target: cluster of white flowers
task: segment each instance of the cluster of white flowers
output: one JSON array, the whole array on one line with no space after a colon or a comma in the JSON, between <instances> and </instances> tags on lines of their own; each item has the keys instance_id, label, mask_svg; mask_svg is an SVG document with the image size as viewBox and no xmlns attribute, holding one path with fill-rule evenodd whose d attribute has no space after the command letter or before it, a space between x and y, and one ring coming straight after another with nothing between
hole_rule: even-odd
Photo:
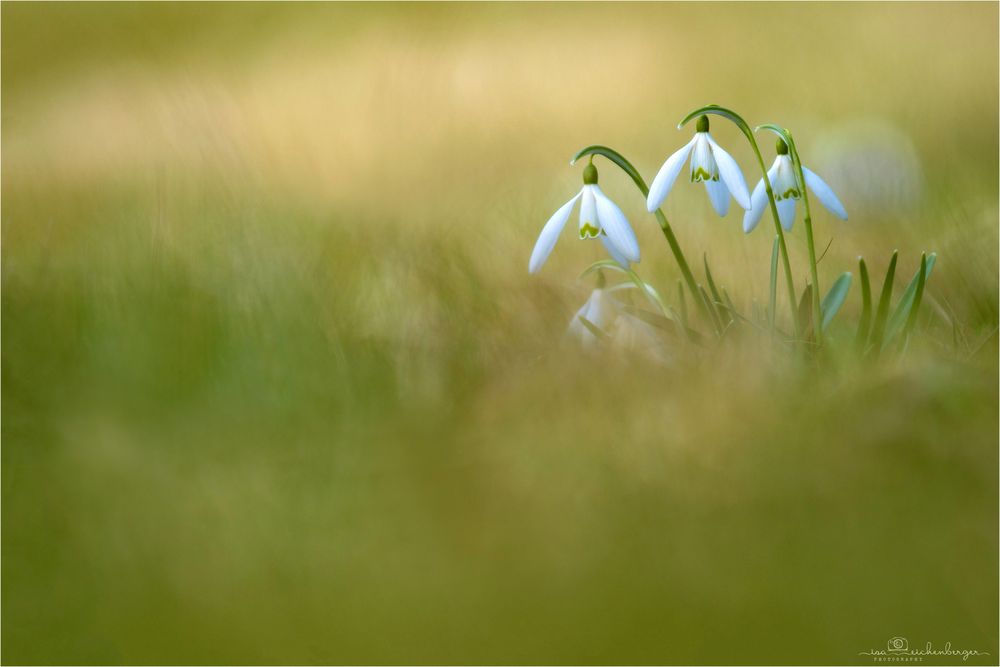
<instances>
[{"instance_id":1,"label":"cluster of white flowers","mask_svg":"<svg viewBox=\"0 0 1000 667\"><path fill-rule=\"evenodd\" d=\"M764 179L759 180L751 195L738 163L710 136L708 116L702 114L698 119L694 137L665 160L648 189L646 208L651 213L657 212L670 192L685 163L690 161L690 182L703 183L712 206L721 218L729 212L731 196L744 209L743 230L748 234L756 228L769 201ZM550 255L576 204L580 200L579 239L600 241L614 261L626 270L640 261L640 248L635 234L623 212L598 186L598 172L592 161L584 169L582 189L554 213L542 229L529 260L529 273L537 273ZM791 230L796 214L797 202L803 195L787 145L780 138L777 143L777 157L766 175L771 186L778 219L783 229ZM621 311L607 290L598 288L570 322L570 334L585 344L595 343L599 339L590 326L599 331L622 318ZM804 183L824 206L839 218L846 220L848 215L842 204L829 186L811 170L801 167Z\"/></svg>"},{"instance_id":2,"label":"cluster of white flowers","mask_svg":"<svg viewBox=\"0 0 1000 667\"><path fill-rule=\"evenodd\" d=\"M703 183L712 205L720 217L728 214L730 195L745 209L743 228L746 234L755 229L768 203L763 178L749 195L741 169L734 159L711 137L707 115L698 119L695 136L689 142L667 158L653 180L646 202L647 210L652 213L660 207L670 192L684 164L690 155L690 181ZM538 272L550 254L577 201L581 199L579 239L597 239L603 244L613 259L626 268L632 263L640 261L640 251L634 232L620 208L604 194L597 184L598 176L597 170L591 162L584 170L584 187L552 215L541 231L529 261L529 273ZM786 231L792 228L796 212L796 203L801 197L793 165L786 146L779 140L777 157L768 172L781 224ZM848 213L831 188L811 170L803 167L805 183L827 209L844 221Z\"/></svg>"}]
</instances>

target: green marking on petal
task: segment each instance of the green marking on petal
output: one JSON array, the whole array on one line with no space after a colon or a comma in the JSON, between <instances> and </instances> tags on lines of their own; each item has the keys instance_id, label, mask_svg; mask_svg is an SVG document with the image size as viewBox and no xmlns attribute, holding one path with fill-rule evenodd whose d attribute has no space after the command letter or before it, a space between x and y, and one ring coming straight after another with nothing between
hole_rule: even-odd
<instances>
[{"instance_id":1,"label":"green marking on petal","mask_svg":"<svg viewBox=\"0 0 1000 667\"><path fill-rule=\"evenodd\" d=\"M776 198L781 199L788 199L786 198L799 199L800 197L800 192L795 188L790 188Z\"/></svg>"},{"instance_id":2,"label":"green marking on petal","mask_svg":"<svg viewBox=\"0 0 1000 667\"><path fill-rule=\"evenodd\" d=\"M718 180L718 176L714 177L701 167L698 167L692 175L691 180L693 182L700 182L706 180Z\"/></svg>"},{"instance_id":3,"label":"green marking on petal","mask_svg":"<svg viewBox=\"0 0 1000 667\"><path fill-rule=\"evenodd\" d=\"M580 239L596 238L599 236L602 230L598 228L593 226L589 223L584 223L580 228Z\"/></svg>"}]
</instances>

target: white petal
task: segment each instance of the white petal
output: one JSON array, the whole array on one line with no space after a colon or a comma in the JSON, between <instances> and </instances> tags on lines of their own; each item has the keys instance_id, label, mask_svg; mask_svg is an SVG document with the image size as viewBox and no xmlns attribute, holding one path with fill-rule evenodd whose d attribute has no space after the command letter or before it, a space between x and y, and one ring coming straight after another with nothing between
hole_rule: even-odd
<instances>
[{"instance_id":1,"label":"white petal","mask_svg":"<svg viewBox=\"0 0 1000 667\"><path fill-rule=\"evenodd\" d=\"M593 191L594 185L583 185L582 198L580 211L579 228L579 236L581 239L590 238L600 234L600 226L598 222L595 199Z\"/></svg>"},{"instance_id":2,"label":"white petal","mask_svg":"<svg viewBox=\"0 0 1000 667\"><path fill-rule=\"evenodd\" d=\"M721 178L738 203L745 209L749 209L751 205L750 198L744 178L738 165L734 159L716 143L709 133L708 140L712 148Z\"/></svg>"},{"instance_id":3,"label":"white petal","mask_svg":"<svg viewBox=\"0 0 1000 667\"><path fill-rule=\"evenodd\" d=\"M601 190L598 186L594 184L593 189L595 195L599 221L602 228L607 234L611 242L615 245L625 258L632 262L640 262L640 252L637 240L624 214Z\"/></svg>"},{"instance_id":4,"label":"white petal","mask_svg":"<svg viewBox=\"0 0 1000 667\"><path fill-rule=\"evenodd\" d=\"M729 208L729 192L725 183L718 181L705 181L704 184L709 196L709 198L714 208L720 217L724 217L727 213Z\"/></svg>"},{"instance_id":5,"label":"white petal","mask_svg":"<svg viewBox=\"0 0 1000 667\"><path fill-rule=\"evenodd\" d=\"M751 208L745 213L743 226L745 233L749 233L755 229L764 213L769 206L764 180L760 179L751 196ZM776 159L772 166L767 172L768 178L772 183L780 162Z\"/></svg>"},{"instance_id":6,"label":"white petal","mask_svg":"<svg viewBox=\"0 0 1000 667\"><path fill-rule=\"evenodd\" d=\"M592 293L588 301L588 308L584 315L586 319L602 330L607 329L613 318L613 309L607 296L602 289L595 289Z\"/></svg>"},{"instance_id":7,"label":"white petal","mask_svg":"<svg viewBox=\"0 0 1000 667\"><path fill-rule=\"evenodd\" d=\"M567 202L555 212L543 228L534 247L529 263L529 273L536 273L546 261L554 246L571 213L573 206L582 194L583 190Z\"/></svg>"},{"instance_id":8,"label":"white petal","mask_svg":"<svg viewBox=\"0 0 1000 667\"><path fill-rule=\"evenodd\" d=\"M609 239L606 234L603 234L598 237L600 241L614 261L615 261L624 268L630 268L630 262Z\"/></svg>"},{"instance_id":9,"label":"white petal","mask_svg":"<svg viewBox=\"0 0 1000 667\"><path fill-rule=\"evenodd\" d=\"M664 163L651 184L647 199L647 211L653 212L660 207L671 189L687 158L696 140L697 134L692 140L669 157Z\"/></svg>"},{"instance_id":10,"label":"white petal","mask_svg":"<svg viewBox=\"0 0 1000 667\"><path fill-rule=\"evenodd\" d=\"M843 205L828 185L816 174L803 166L802 169L806 184L816 195L822 204L831 212L843 220L848 220L848 215Z\"/></svg>"},{"instance_id":11,"label":"white petal","mask_svg":"<svg viewBox=\"0 0 1000 667\"><path fill-rule=\"evenodd\" d=\"M755 229L759 222L765 209L768 205L765 186L762 178L755 188L750 198L751 206L744 214L743 228L745 233L749 233Z\"/></svg>"},{"instance_id":12,"label":"white petal","mask_svg":"<svg viewBox=\"0 0 1000 667\"><path fill-rule=\"evenodd\" d=\"M795 217L797 200L789 198L776 202L780 222L783 228L787 231L791 231Z\"/></svg>"},{"instance_id":13,"label":"white petal","mask_svg":"<svg viewBox=\"0 0 1000 667\"><path fill-rule=\"evenodd\" d=\"M789 155L779 155L775 164L776 169L773 176L769 173L769 177L776 200L780 198L790 198L795 197L799 189L799 185L796 178L793 164ZM799 198L802 193L798 193Z\"/></svg>"},{"instance_id":14,"label":"white petal","mask_svg":"<svg viewBox=\"0 0 1000 667\"><path fill-rule=\"evenodd\" d=\"M697 132L695 144L692 154L690 165L691 182L699 182L705 180L712 180L718 178L718 167L713 156L711 148L707 138L707 133L701 132Z\"/></svg>"}]
</instances>

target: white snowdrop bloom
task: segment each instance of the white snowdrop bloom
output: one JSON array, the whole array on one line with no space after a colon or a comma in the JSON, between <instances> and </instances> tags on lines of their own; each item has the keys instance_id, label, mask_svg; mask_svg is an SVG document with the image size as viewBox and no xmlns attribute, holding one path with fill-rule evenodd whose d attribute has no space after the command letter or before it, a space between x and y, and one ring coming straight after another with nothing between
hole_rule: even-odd
<instances>
[{"instance_id":1,"label":"white snowdrop bloom","mask_svg":"<svg viewBox=\"0 0 1000 667\"><path fill-rule=\"evenodd\" d=\"M583 173L584 186L581 191L556 211L544 226L534 247L529 263L529 273L536 273L546 261L571 214L576 202L580 199L579 239L599 239L614 260L627 269L632 262L640 262L640 251L636 237L623 212L602 191L597 184L599 174L593 164L588 164Z\"/></svg>"},{"instance_id":2,"label":"white snowdrop bloom","mask_svg":"<svg viewBox=\"0 0 1000 667\"><path fill-rule=\"evenodd\" d=\"M797 208L796 202L802 197L795 174L795 169L787 147L783 140L777 139L777 158L767 173L772 189L780 223L785 230L792 230ZM842 220L848 220L848 215L843 205L828 185L812 171L803 166L802 170L806 186L810 189L827 209ZM756 185L751 197L751 208L745 213L743 226L745 233L749 233L755 229L769 204L763 179Z\"/></svg>"},{"instance_id":3,"label":"white snowdrop bloom","mask_svg":"<svg viewBox=\"0 0 1000 667\"><path fill-rule=\"evenodd\" d=\"M720 216L725 216L728 211L730 193L744 209L750 209L750 197L742 172L734 159L716 143L709 133L709 122L707 116L702 116L698 119L694 138L666 160L650 185L647 201L647 211L653 212L660 207L670 191L690 153L690 182L703 182L713 207Z\"/></svg>"},{"instance_id":4,"label":"white snowdrop bloom","mask_svg":"<svg viewBox=\"0 0 1000 667\"><path fill-rule=\"evenodd\" d=\"M567 329L567 336L587 347L595 345L599 342L598 338L581 320L581 316L599 329L606 332L611 328L619 314L619 306L610 295L610 291L600 286L593 290L590 296L580 309L574 314Z\"/></svg>"}]
</instances>

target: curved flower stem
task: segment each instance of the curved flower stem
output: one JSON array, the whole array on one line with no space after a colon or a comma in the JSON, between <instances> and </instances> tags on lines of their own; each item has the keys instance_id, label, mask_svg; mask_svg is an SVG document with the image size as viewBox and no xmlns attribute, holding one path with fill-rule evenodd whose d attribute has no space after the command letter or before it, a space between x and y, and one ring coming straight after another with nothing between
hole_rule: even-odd
<instances>
[{"instance_id":1,"label":"curved flower stem","mask_svg":"<svg viewBox=\"0 0 1000 667\"><path fill-rule=\"evenodd\" d=\"M718 105L707 105L691 112L683 118L678 125L678 130L692 119L705 114L712 114L721 116L731 121L743 132L756 156L762 176L774 223L780 247L789 300L789 305L796 338L801 340L801 333L797 315L797 300L787 247L780 221L772 188L762 156L753 132L743 118L734 112Z\"/></svg>"},{"instance_id":2,"label":"curved flower stem","mask_svg":"<svg viewBox=\"0 0 1000 667\"><path fill-rule=\"evenodd\" d=\"M707 322L712 323L711 310L698 286L676 238L668 220L661 210L657 209L654 214L677 262L683 277L695 301L698 305ZM571 165L584 156L600 155L610 160L622 169L634 182L644 197L648 196L648 187L642 177L626 158L613 149L599 145L592 145L580 150L571 160Z\"/></svg>"}]
</instances>

